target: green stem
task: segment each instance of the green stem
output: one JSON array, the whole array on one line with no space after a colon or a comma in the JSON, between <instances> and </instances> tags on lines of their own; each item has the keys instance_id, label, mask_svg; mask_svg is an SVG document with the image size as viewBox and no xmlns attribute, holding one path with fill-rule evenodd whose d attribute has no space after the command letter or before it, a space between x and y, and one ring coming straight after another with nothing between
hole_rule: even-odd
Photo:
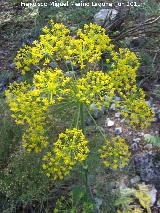
<instances>
[{"instance_id":1,"label":"green stem","mask_svg":"<svg viewBox=\"0 0 160 213\"><path fill-rule=\"evenodd\" d=\"M81 128L84 135L84 106L82 102L80 105L80 116Z\"/></svg>"}]
</instances>

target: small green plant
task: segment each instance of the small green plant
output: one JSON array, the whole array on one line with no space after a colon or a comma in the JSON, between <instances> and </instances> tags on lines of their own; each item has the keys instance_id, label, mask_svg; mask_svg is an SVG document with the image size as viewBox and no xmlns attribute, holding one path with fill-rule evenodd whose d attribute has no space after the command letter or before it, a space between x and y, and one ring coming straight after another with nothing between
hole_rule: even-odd
<instances>
[{"instance_id":1,"label":"small green plant","mask_svg":"<svg viewBox=\"0 0 160 213\"><path fill-rule=\"evenodd\" d=\"M151 197L148 192L149 192L147 185L143 184L139 184L138 187L138 189L132 189L128 188L123 191L121 191L120 196L120 198L116 201L116 205L118 206L122 206L122 210L118 210L119 213L123 212L124 213L132 213L132 212L136 213L140 213L144 212L144 208L147 212L147 213L151 213L151 207L150 209L151 201ZM138 199L140 205L137 204L136 199Z\"/></svg>"},{"instance_id":2,"label":"small green plant","mask_svg":"<svg viewBox=\"0 0 160 213\"><path fill-rule=\"evenodd\" d=\"M95 207L92 200L90 199L86 193L85 188L79 187L78 186L73 188L68 197L69 198L65 198L64 196L59 197L61 198L57 200L55 210L54 208L54 213L64 212L67 213L71 213L69 212L75 213L80 212L87 213L85 212L90 213L94 211Z\"/></svg>"},{"instance_id":3,"label":"small green plant","mask_svg":"<svg viewBox=\"0 0 160 213\"><path fill-rule=\"evenodd\" d=\"M155 146L160 147L160 137L159 136L155 136L148 134L145 135L145 140L149 143L151 143Z\"/></svg>"}]
</instances>

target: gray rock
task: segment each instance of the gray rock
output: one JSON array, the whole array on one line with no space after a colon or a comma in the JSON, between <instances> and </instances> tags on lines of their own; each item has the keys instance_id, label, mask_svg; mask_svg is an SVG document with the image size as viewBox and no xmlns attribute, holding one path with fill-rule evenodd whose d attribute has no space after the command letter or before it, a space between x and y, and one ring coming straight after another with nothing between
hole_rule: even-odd
<instances>
[{"instance_id":1,"label":"gray rock","mask_svg":"<svg viewBox=\"0 0 160 213\"><path fill-rule=\"evenodd\" d=\"M124 123L126 119L124 117L120 122L120 123Z\"/></svg>"},{"instance_id":2,"label":"gray rock","mask_svg":"<svg viewBox=\"0 0 160 213\"><path fill-rule=\"evenodd\" d=\"M131 179L130 180L131 185L135 185L139 183L141 179L140 176L136 175L138 176L136 176Z\"/></svg>"},{"instance_id":3,"label":"gray rock","mask_svg":"<svg viewBox=\"0 0 160 213\"><path fill-rule=\"evenodd\" d=\"M137 143L133 143L130 148L132 151L137 151L138 150L138 146Z\"/></svg>"},{"instance_id":4,"label":"gray rock","mask_svg":"<svg viewBox=\"0 0 160 213\"><path fill-rule=\"evenodd\" d=\"M158 110L158 107L152 107L152 109L156 114Z\"/></svg>"},{"instance_id":5,"label":"gray rock","mask_svg":"<svg viewBox=\"0 0 160 213\"><path fill-rule=\"evenodd\" d=\"M11 69L15 69L15 63L12 63L8 65L8 68Z\"/></svg>"},{"instance_id":6,"label":"gray rock","mask_svg":"<svg viewBox=\"0 0 160 213\"><path fill-rule=\"evenodd\" d=\"M144 136L144 132L138 132L137 135L140 136Z\"/></svg>"},{"instance_id":7,"label":"gray rock","mask_svg":"<svg viewBox=\"0 0 160 213\"><path fill-rule=\"evenodd\" d=\"M92 118L90 117L88 117L85 122L85 125L88 126L92 124L93 122Z\"/></svg>"},{"instance_id":8,"label":"gray rock","mask_svg":"<svg viewBox=\"0 0 160 213\"><path fill-rule=\"evenodd\" d=\"M117 127L116 129L115 127L115 133L116 135L120 135L122 132L122 128L121 127Z\"/></svg>"},{"instance_id":9,"label":"gray rock","mask_svg":"<svg viewBox=\"0 0 160 213\"><path fill-rule=\"evenodd\" d=\"M116 104L112 103L114 104L111 104L110 109L114 111L116 110Z\"/></svg>"},{"instance_id":10,"label":"gray rock","mask_svg":"<svg viewBox=\"0 0 160 213\"><path fill-rule=\"evenodd\" d=\"M77 74L76 73L75 71L69 71L64 74L66 77L73 77Z\"/></svg>"},{"instance_id":11,"label":"gray rock","mask_svg":"<svg viewBox=\"0 0 160 213\"><path fill-rule=\"evenodd\" d=\"M134 141L133 142L139 143L141 140L140 138L136 138L132 140Z\"/></svg>"},{"instance_id":12,"label":"gray rock","mask_svg":"<svg viewBox=\"0 0 160 213\"><path fill-rule=\"evenodd\" d=\"M54 69L55 67L56 69L56 64L53 62L51 62L50 65L50 67Z\"/></svg>"},{"instance_id":13,"label":"gray rock","mask_svg":"<svg viewBox=\"0 0 160 213\"><path fill-rule=\"evenodd\" d=\"M146 101L145 101L151 108L152 106L152 101L150 100Z\"/></svg>"},{"instance_id":14,"label":"gray rock","mask_svg":"<svg viewBox=\"0 0 160 213\"><path fill-rule=\"evenodd\" d=\"M114 99L116 101L120 101L122 99L118 96L115 96Z\"/></svg>"},{"instance_id":15,"label":"gray rock","mask_svg":"<svg viewBox=\"0 0 160 213\"><path fill-rule=\"evenodd\" d=\"M105 23L109 23L115 19L118 13L118 11L114 9L101 9L99 12L94 15L94 19L96 24L101 26L105 24Z\"/></svg>"},{"instance_id":16,"label":"gray rock","mask_svg":"<svg viewBox=\"0 0 160 213\"><path fill-rule=\"evenodd\" d=\"M146 149L147 149L151 150L153 147L153 145L152 144L148 144L143 147Z\"/></svg>"},{"instance_id":17,"label":"gray rock","mask_svg":"<svg viewBox=\"0 0 160 213\"><path fill-rule=\"evenodd\" d=\"M115 117L118 118L120 118L121 114L122 113L117 112L116 114L115 112Z\"/></svg>"},{"instance_id":18,"label":"gray rock","mask_svg":"<svg viewBox=\"0 0 160 213\"><path fill-rule=\"evenodd\" d=\"M158 117L154 117L154 122L157 123L159 121Z\"/></svg>"},{"instance_id":19,"label":"gray rock","mask_svg":"<svg viewBox=\"0 0 160 213\"><path fill-rule=\"evenodd\" d=\"M137 173L138 174L139 174L142 180L142 181L147 182L151 184L155 185L155 186L159 191L160 189L160 157L159 153L143 153L135 155L134 159L135 165L135 169Z\"/></svg>"},{"instance_id":20,"label":"gray rock","mask_svg":"<svg viewBox=\"0 0 160 213\"><path fill-rule=\"evenodd\" d=\"M106 121L105 125L106 127L110 127L114 126L114 121L110 120L110 118L107 118Z\"/></svg>"}]
</instances>

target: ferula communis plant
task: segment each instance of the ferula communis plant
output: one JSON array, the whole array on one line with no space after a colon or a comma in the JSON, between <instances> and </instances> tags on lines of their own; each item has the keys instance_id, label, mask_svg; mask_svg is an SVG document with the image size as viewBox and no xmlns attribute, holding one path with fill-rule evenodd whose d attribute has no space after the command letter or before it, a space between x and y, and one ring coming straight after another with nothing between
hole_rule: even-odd
<instances>
[{"instance_id":1,"label":"ferula communis plant","mask_svg":"<svg viewBox=\"0 0 160 213\"><path fill-rule=\"evenodd\" d=\"M42 29L43 33L38 40L33 42L30 46L26 45L19 50L15 59L16 67L24 75L30 72L33 76L32 83L27 82L15 83L11 84L6 93L6 98L12 112L12 116L17 124L22 125L24 130L22 138L25 149L29 152L34 151L38 153L42 152L46 152L43 157L44 161L43 167L48 176L53 176L54 180L61 179L68 174L77 163L85 161L88 155L91 151L88 146L88 142L85 136L84 113L89 112L91 104L95 104L100 110L104 105L108 110L110 105L114 102L114 96L119 96L120 100L115 102L117 109L119 109L124 117L129 119L130 124L135 127L146 128L153 120L154 114L152 110L146 102L144 92L136 84L137 71L139 67L139 62L136 54L127 49L120 49L116 51L110 39L103 28L94 24L84 25L84 30L78 29L76 36L71 36L69 29L62 24L54 24L51 19L50 26ZM115 169L124 167L127 163L129 156L128 147L123 139L116 138L110 141L106 140L104 145L100 150L100 155L105 166ZM56 107L67 102L72 103L73 110L77 112L72 127L68 126L65 127L64 133L59 132L59 138L52 139L48 126L48 111L52 111L52 107ZM103 53L107 56L105 64L109 64L109 71L99 70L98 63L101 59ZM79 70L74 75L67 77L66 72L68 68L67 63L69 62L72 70L68 70L74 72L74 67L77 66ZM53 140L54 141L52 150L48 151ZM123 147L125 151L123 153L119 147ZM114 156L109 154L114 150ZM53 68L53 63L56 68Z\"/></svg>"}]
</instances>

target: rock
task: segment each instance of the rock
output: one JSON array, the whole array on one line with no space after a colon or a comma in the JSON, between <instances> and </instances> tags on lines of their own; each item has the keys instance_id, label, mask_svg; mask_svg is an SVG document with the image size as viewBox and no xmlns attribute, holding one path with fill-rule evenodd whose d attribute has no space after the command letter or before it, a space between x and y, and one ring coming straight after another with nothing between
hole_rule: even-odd
<instances>
[{"instance_id":1,"label":"rock","mask_svg":"<svg viewBox=\"0 0 160 213\"><path fill-rule=\"evenodd\" d=\"M138 132L137 135L140 136L144 136L144 132Z\"/></svg>"},{"instance_id":2,"label":"rock","mask_svg":"<svg viewBox=\"0 0 160 213\"><path fill-rule=\"evenodd\" d=\"M147 149L151 150L153 147L153 145L152 144L148 144L143 147L146 149Z\"/></svg>"},{"instance_id":3,"label":"rock","mask_svg":"<svg viewBox=\"0 0 160 213\"><path fill-rule=\"evenodd\" d=\"M130 180L131 185L135 185L139 183L141 179L140 176L136 175L138 176L136 176L131 179Z\"/></svg>"},{"instance_id":4,"label":"rock","mask_svg":"<svg viewBox=\"0 0 160 213\"><path fill-rule=\"evenodd\" d=\"M139 174L142 180L142 181L147 182L151 184L155 185L155 186L159 191L160 189L160 157L159 153L143 153L135 155L134 159L135 165L135 169L137 173L138 174Z\"/></svg>"},{"instance_id":5,"label":"rock","mask_svg":"<svg viewBox=\"0 0 160 213\"><path fill-rule=\"evenodd\" d=\"M85 122L85 125L88 126L92 124L93 122L92 118L90 117L88 117Z\"/></svg>"},{"instance_id":6,"label":"rock","mask_svg":"<svg viewBox=\"0 0 160 213\"><path fill-rule=\"evenodd\" d=\"M94 19L96 24L102 26L105 24L109 23L115 19L118 13L118 11L114 9L101 9L99 12L94 15Z\"/></svg>"},{"instance_id":7,"label":"rock","mask_svg":"<svg viewBox=\"0 0 160 213\"><path fill-rule=\"evenodd\" d=\"M117 112L116 114L115 112L115 117L118 118L120 118L121 114L122 113Z\"/></svg>"},{"instance_id":8,"label":"rock","mask_svg":"<svg viewBox=\"0 0 160 213\"><path fill-rule=\"evenodd\" d=\"M122 128L121 127L117 127L116 129L115 127L115 133L116 135L120 135L122 132Z\"/></svg>"},{"instance_id":9,"label":"rock","mask_svg":"<svg viewBox=\"0 0 160 213\"><path fill-rule=\"evenodd\" d=\"M138 146L137 143L133 143L130 148L132 151L137 151L138 150Z\"/></svg>"},{"instance_id":10,"label":"rock","mask_svg":"<svg viewBox=\"0 0 160 213\"><path fill-rule=\"evenodd\" d=\"M154 117L154 122L157 123L159 121L158 117Z\"/></svg>"},{"instance_id":11,"label":"rock","mask_svg":"<svg viewBox=\"0 0 160 213\"><path fill-rule=\"evenodd\" d=\"M15 63L12 63L8 65L8 68L11 69L15 69Z\"/></svg>"},{"instance_id":12,"label":"rock","mask_svg":"<svg viewBox=\"0 0 160 213\"><path fill-rule=\"evenodd\" d=\"M140 138L136 138L132 140L134 141L133 142L139 143L141 140Z\"/></svg>"},{"instance_id":13,"label":"rock","mask_svg":"<svg viewBox=\"0 0 160 213\"><path fill-rule=\"evenodd\" d=\"M50 65L50 67L54 69L55 67L56 69L56 64L53 62L52 62L48 65Z\"/></svg>"},{"instance_id":14,"label":"rock","mask_svg":"<svg viewBox=\"0 0 160 213\"><path fill-rule=\"evenodd\" d=\"M120 101L122 99L118 96L115 96L114 99L116 101Z\"/></svg>"},{"instance_id":15,"label":"rock","mask_svg":"<svg viewBox=\"0 0 160 213\"><path fill-rule=\"evenodd\" d=\"M158 107L152 107L152 110L155 112L153 113L157 113L158 109Z\"/></svg>"},{"instance_id":16,"label":"rock","mask_svg":"<svg viewBox=\"0 0 160 213\"><path fill-rule=\"evenodd\" d=\"M110 120L110 118L108 118L107 117L105 126L110 127L114 126L114 121Z\"/></svg>"},{"instance_id":17,"label":"rock","mask_svg":"<svg viewBox=\"0 0 160 213\"><path fill-rule=\"evenodd\" d=\"M78 28L74 26L70 26L70 30L73 32L75 32L77 29Z\"/></svg>"},{"instance_id":18,"label":"rock","mask_svg":"<svg viewBox=\"0 0 160 213\"><path fill-rule=\"evenodd\" d=\"M64 74L66 77L72 77L76 76L76 72L74 71L69 71Z\"/></svg>"},{"instance_id":19,"label":"rock","mask_svg":"<svg viewBox=\"0 0 160 213\"><path fill-rule=\"evenodd\" d=\"M146 101L145 101L151 108L152 106L152 101L150 100Z\"/></svg>"},{"instance_id":20,"label":"rock","mask_svg":"<svg viewBox=\"0 0 160 213\"><path fill-rule=\"evenodd\" d=\"M108 99L105 95L104 99L106 102L109 101L109 97Z\"/></svg>"},{"instance_id":21,"label":"rock","mask_svg":"<svg viewBox=\"0 0 160 213\"><path fill-rule=\"evenodd\" d=\"M110 109L114 111L116 110L116 104L112 103L114 104L111 104Z\"/></svg>"},{"instance_id":22,"label":"rock","mask_svg":"<svg viewBox=\"0 0 160 213\"><path fill-rule=\"evenodd\" d=\"M124 117L120 122L120 123L124 123L126 119Z\"/></svg>"}]
</instances>

